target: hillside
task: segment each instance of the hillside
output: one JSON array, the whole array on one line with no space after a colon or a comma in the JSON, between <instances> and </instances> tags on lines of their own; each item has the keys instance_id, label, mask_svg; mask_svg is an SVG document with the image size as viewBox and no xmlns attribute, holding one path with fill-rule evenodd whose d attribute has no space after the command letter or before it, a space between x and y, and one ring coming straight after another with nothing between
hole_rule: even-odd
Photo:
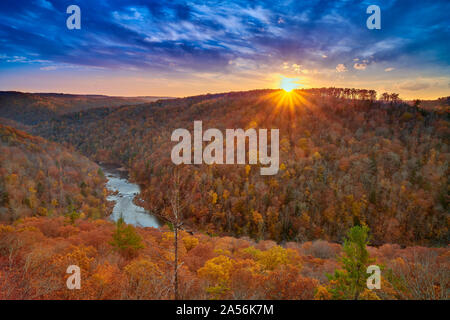
<instances>
[{"instance_id":1,"label":"hillside","mask_svg":"<svg viewBox=\"0 0 450 320\"><path fill-rule=\"evenodd\" d=\"M144 103L154 101L163 97L133 97L129 98L123 97L113 97L98 95L79 95L65 94L43 93L26 93L11 91L0 91L0 117L18 121L28 125L35 124L41 121L50 119L67 113L81 111L99 107L106 107L135 104Z\"/></svg>"},{"instance_id":2,"label":"hillside","mask_svg":"<svg viewBox=\"0 0 450 320\"><path fill-rule=\"evenodd\" d=\"M107 211L104 190L105 178L97 165L85 157L71 150L66 149L55 143L49 142L40 137L36 137L7 126L0 125L0 221L12 221L31 216L49 216L64 215L69 217L80 216L95 218L105 217Z\"/></svg>"},{"instance_id":3,"label":"hillside","mask_svg":"<svg viewBox=\"0 0 450 320\"><path fill-rule=\"evenodd\" d=\"M203 120L203 128L217 128L223 131L227 128L280 128L280 172L274 176L260 176L257 165L248 169L243 165L185 166L179 172L186 181L191 199L184 213L185 222L192 228L212 234L239 236L249 236L255 239L271 239L279 242L324 239L331 241L341 241L345 231L354 224L367 224L372 230L374 244L397 243L404 245L446 245L449 241L448 196L449 125L448 110L427 110L401 102L397 95L382 101L374 100L373 92L362 90L329 88L325 89L298 90L290 95L278 90L264 90L192 97L181 99L162 100L149 104L98 109L65 115L59 119L40 123L33 132L53 140L70 144L92 159L118 163L128 167L134 180L143 186L144 206L156 213L164 213L169 207L170 180L175 168L170 159L171 149L175 143L170 141L171 132L178 127L192 131L194 120Z\"/></svg>"},{"instance_id":4,"label":"hillside","mask_svg":"<svg viewBox=\"0 0 450 320\"><path fill-rule=\"evenodd\" d=\"M440 110L445 111L446 109L447 113L450 109L450 96L446 96L448 97L443 97L436 100L420 100L412 101L412 104L417 104L422 108L429 110Z\"/></svg>"},{"instance_id":5,"label":"hillside","mask_svg":"<svg viewBox=\"0 0 450 320\"><path fill-rule=\"evenodd\" d=\"M0 225L0 299L174 299L173 282L173 233L166 227L161 229L147 228L130 229L140 240L141 248L131 256L117 250L112 244L113 235L117 230L113 223L102 220L77 219L69 225L62 217L35 217L23 219L14 225ZM211 237L201 234L190 235L181 231L178 244L179 260L179 298L187 299L349 299L343 293L333 297L333 284L325 276L341 266L339 259L343 251L341 245L320 241L297 243L291 242L282 247L271 241L254 242L250 240L227 237ZM416 247L402 248L397 245L386 244L378 248L368 247L368 252L376 264L383 266L383 273L381 290L363 290L359 299L448 299L448 249ZM79 265L82 273L82 290L66 290L67 265Z\"/></svg>"}]
</instances>

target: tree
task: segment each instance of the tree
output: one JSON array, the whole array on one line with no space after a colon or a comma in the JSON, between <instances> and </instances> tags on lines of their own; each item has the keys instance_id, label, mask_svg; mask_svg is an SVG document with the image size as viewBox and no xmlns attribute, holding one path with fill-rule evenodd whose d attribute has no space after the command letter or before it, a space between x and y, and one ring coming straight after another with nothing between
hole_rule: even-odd
<instances>
[{"instance_id":1,"label":"tree","mask_svg":"<svg viewBox=\"0 0 450 320\"><path fill-rule=\"evenodd\" d=\"M362 90L359 90L359 96L361 100L367 100L368 94L368 90L364 89L360 89Z\"/></svg>"},{"instance_id":2,"label":"tree","mask_svg":"<svg viewBox=\"0 0 450 320\"><path fill-rule=\"evenodd\" d=\"M144 248L144 244L142 243L142 239L133 226L126 224L121 216L116 223L116 228L113 234L113 239L110 243L115 249L125 256L130 257L136 256L138 250Z\"/></svg>"},{"instance_id":3,"label":"tree","mask_svg":"<svg viewBox=\"0 0 450 320\"><path fill-rule=\"evenodd\" d=\"M233 268L234 261L226 256L221 255L219 256L207 261L203 267L199 269L197 273L199 277L207 280L211 285L207 288L207 292L212 294L216 298L220 298L230 289L229 284L230 274Z\"/></svg>"},{"instance_id":4,"label":"tree","mask_svg":"<svg viewBox=\"0 0 450 320\"><path fill-rule=\"evenodd\" d=\"M343 247L343 251L344 253L340 260L343 265L343 270L335 270L334 275L328 275L330 282L330 286L329 291L332 295L333 299L352 299L357 300L366 287L366 282L369 275L366 273L367 267L373 260L370 258L366 247L369 242L369 228L366 226L353 226L348 232Z\"/></svg>"},{"instance_id":5,"label":"tree","mask_svg":"<svg viewBox=\"0 0 450 320\"><path fill-rule=\"evenodd\" d=\"M399 102L400 101L399 94L397 93L392 93L390 96L390 98L391 102L395 104Z\"/></svg>"},{"instance_id":6,"label":"tree","mask_svg":"<svg viewBox=\"0 0 450 320\"><path fill-rule=\"evenodd\" d=\"M369 92L368 90L369 98L372 102L376 100L377 92L374 90L369 90Z\"/></svg>"},{"instance_id":7,"label":"tree","mask_svg":"<svg viewBox=\"0 0 450 320\"><path fill-rule=\"evenodd\" d=\"M182 183L178 169L176 167L172 181L172 188L169 199L170 203L170 209L171 209L169 214L162 214L170 223L173 229L174 235L174 292L174 299L178 300L179 296L178 291L178 272L179 268L178 259L178 233L180 229L183 225L183 211L185 207L188 202L188 197L186 194L187 190L191 190L185 185L182 186ZM186 192L182 194L180 190L185 190Z\"/></svg>"}]
</instances>

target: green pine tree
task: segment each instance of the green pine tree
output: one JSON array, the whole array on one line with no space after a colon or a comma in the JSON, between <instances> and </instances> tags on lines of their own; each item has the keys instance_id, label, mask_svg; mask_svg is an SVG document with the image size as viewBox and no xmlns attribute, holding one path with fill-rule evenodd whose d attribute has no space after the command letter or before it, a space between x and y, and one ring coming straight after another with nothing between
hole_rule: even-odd
<instances>
[{"instance_id":1,"label":"green pine tree","mask_svg":"<svg viewBox=\"0 0 450 320\"><path fill-rule=\"evenodd\" d=\"M127 225L121 216L116 223L116 228L113 234L113 239L110 243L114 248L115 250L128 257L136 255L138 250L144 248L144 244L142 243L142 239L140 235L136 232L135 228L131 225Z\"/></svg>"},{"instance_id":2,"label":"green pine tree","mask_svg":"<svg viewBox=\"0 0 450 320\"><path fill-rule=\"evenodd\" d=\"M362 292L366 289L366 283L367 279L370 275L366 273L367 267L374 260L370 258L366 247L369 242L369 228L366 226L362 226L356 225L349 230L343 246L343 251L344 253L340 260L344 269L336 270L333 275L328 275L330 282L329 291L332 295L333 299L344 299L348 300L353 299L357 300Z\"/></svg>"}]
</instances>

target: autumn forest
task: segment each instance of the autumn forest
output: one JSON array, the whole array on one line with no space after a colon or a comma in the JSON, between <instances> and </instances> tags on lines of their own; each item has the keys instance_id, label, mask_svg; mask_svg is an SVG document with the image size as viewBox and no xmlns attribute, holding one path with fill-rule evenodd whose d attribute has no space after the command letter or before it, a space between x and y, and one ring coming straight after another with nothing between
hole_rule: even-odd
<instances>
[{"instance_id":1,"label":"autumn forest","mask_svg":"<svg viewBox=\"0 0 450 320\"><path fill-rule=\"evenodd\" d=\"M0 299L362 299L366 300L407 299L448 300L450 273L449 226L449 115L450 97L433 100L402 100L397 93L378 93L374 90L330 87L292 90L258 90L173 98L147 97L131 98L79 95L32 94L0 91ZM279 172L275 175L260 175L259 164L207 165L174 165L170 157L172 147L171 134L178 127L193 131L193 120L202 120L204 128L255 128L279 128ZM108 177L102 169L107 164L127 173L127 179L141 188L132 202L163 221L160 227L144 227L110 219L114 204L107 198L113 193L107 186ZM83 287L79 290L67 290L68 265L80 266ZM381 289L369 290L366 286L368 265L378 265L381 270Z\"/></svg>"}]
</instances>

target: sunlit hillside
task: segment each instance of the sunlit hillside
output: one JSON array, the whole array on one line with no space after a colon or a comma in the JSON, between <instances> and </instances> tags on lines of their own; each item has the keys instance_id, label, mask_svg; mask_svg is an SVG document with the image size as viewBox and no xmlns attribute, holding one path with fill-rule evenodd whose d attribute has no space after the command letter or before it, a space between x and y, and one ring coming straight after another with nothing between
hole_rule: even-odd
<instances>
[{"instance_id":1,"label":"sunlit hillside","mask_svg":"<svg viewBox=\"0 0 450 320\"><path fill-rule=\"evenodd\" d=\"M65 115L60 119L42 123L33 129L34 133L56 141L70 144L92 159L119 164L129 168L132 178L143 186L142 198L144 206L153 212L162 213L168 208L167 194L171 187L170 180L175 168L170 159L170 152L174 144L170 139L171 132L178 127L192 130L194 120L202 119L204 128L217 128L223 131L227 128L280 128L280 172L274 176L260 176L258 166L231 165L199 166L186 166L179 172L189 181L187 187L193 198L185 213L186 222L192 229L220 235L249 236L255 239L271 239L279 242L321 239L340 242L346 230L356 222L366 224L373 230L373 244L389 243L438 245L448 243L449 236L448 223L448 110L427 110L401 102L397 95L380 95L381 100L376 100L376 93L366 90L328 88L287 92L266 90L202 96L161 101L146 105L128 106L112 109L101 109Z\"/></svg>"}]
</instances>

